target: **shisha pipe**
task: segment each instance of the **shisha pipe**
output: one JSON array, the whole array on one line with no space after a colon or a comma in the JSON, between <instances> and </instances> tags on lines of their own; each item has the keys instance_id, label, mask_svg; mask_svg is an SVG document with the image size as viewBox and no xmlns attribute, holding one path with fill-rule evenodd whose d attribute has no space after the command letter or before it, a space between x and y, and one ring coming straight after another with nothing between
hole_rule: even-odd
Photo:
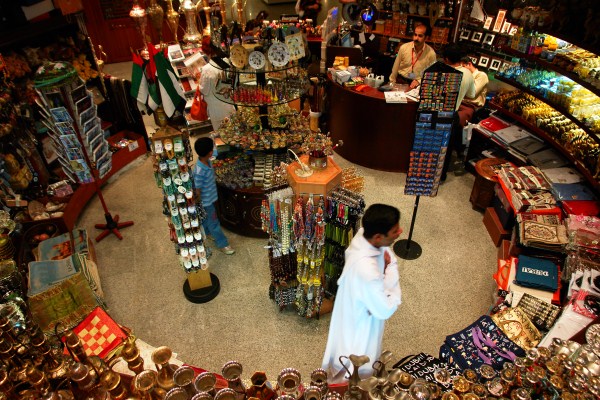
<instances>
[{"instance_id":1,"label":"shisha pipe","mask_svg":"<svg viewBox=\"0 0 600 400\"><path fill-rule=\"evenodd\" d=\"M287 150L292 153L294 157L301 167L301 168L295 170L295 174L300 177L305 178L311 176L314 172L309 166L302 162L294 151L290 149Z\"/></svg>"}]
</instances>

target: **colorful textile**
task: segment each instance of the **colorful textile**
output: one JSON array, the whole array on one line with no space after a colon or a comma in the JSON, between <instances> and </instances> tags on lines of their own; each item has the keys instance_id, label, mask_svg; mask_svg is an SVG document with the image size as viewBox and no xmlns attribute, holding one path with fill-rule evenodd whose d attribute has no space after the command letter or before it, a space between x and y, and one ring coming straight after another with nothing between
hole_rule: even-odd
<instances>
[{"instance_id":1,"label":"colorful textile","mask_svg":"<svg viewBox=\"0 0 600 400\"><path fill-rule=\"evenodd\" d=\"M127 335L113 319L100 307L96 307L83 321L72 330L81 338L85 352L89 356L98 356L103 359L108 355L127 338Z\"/></svg>"}]
</instances>

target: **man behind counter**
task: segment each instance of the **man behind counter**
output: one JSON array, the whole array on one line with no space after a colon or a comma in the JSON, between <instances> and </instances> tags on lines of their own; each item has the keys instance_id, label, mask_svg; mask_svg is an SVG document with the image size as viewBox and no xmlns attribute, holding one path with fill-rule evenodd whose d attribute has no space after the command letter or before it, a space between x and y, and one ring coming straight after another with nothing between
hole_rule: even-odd
<instances>
[{"instance_id":1,"label":"man behind counter","mask_svg":"<svg viewBox=\"0 0 600 400\"><path fill-rule=\"evenodd\" d=\"M404 44L400 47L389 78L389 82L396 83L396 78L400 78L406 83L410 84L411 89L419 86L423 73L429 66L436 62L436 54L432 47L425 43L428 27L423 24L417 23L414 28L413 41Z\"/></svg>"}]
</instances>

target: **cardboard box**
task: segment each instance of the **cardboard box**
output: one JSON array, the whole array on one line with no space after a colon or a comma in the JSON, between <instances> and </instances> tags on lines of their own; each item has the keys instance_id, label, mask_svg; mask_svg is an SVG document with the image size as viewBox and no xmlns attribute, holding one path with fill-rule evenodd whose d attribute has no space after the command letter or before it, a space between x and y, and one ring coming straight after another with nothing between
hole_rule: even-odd
<instances>
[{"instance_id":1,"label":"cardboard box","mask_svg":"<svg viewBox=\"0 0 600 400\"><path fill-rule=\"evenodd\" d=\"M38 3L28 6L23 6L21 7L25 16L28 21L47 13L53 10L54 6L52 0L44 0Z\"/></svg>"},{"instance_id":2,"label":"cardboard box","mask_svg":"<svg viewBox=\"0 0 600 400\"><path fill-rule=\"evenodd\" d=\"M503 239L510 239L510 232L505 230L504 229L493 207L488 207L484 213L483 222L495 246L498 247Z\"/></svg>"}]
</instances>

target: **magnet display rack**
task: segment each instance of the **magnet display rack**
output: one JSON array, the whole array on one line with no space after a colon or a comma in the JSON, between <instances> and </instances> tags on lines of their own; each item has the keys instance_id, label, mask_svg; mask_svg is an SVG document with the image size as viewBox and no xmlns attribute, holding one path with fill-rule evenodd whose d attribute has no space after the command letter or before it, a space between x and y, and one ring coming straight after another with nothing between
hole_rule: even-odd
<instances>
[{"instance_id":1,"label":"magnet display rack","mask_svg":"<svg viewBox=\"0 0 600 400\"><path fill-rule=\"evenodd\" d=\"M412 219L408 238L396 242L393 249L399 257L410 260L418 258L422 252L420 245L412 240L412 236L420 197L422 195L433 197L437 195L439 185L445 160L447 153L462 76L461 72L441 62L436 62L424 72L420 88L420 102L416 118L415 137L409 161L409 168L406 180L404 193L408 195L416 195Z\"/></svg>"}]
</instances>

